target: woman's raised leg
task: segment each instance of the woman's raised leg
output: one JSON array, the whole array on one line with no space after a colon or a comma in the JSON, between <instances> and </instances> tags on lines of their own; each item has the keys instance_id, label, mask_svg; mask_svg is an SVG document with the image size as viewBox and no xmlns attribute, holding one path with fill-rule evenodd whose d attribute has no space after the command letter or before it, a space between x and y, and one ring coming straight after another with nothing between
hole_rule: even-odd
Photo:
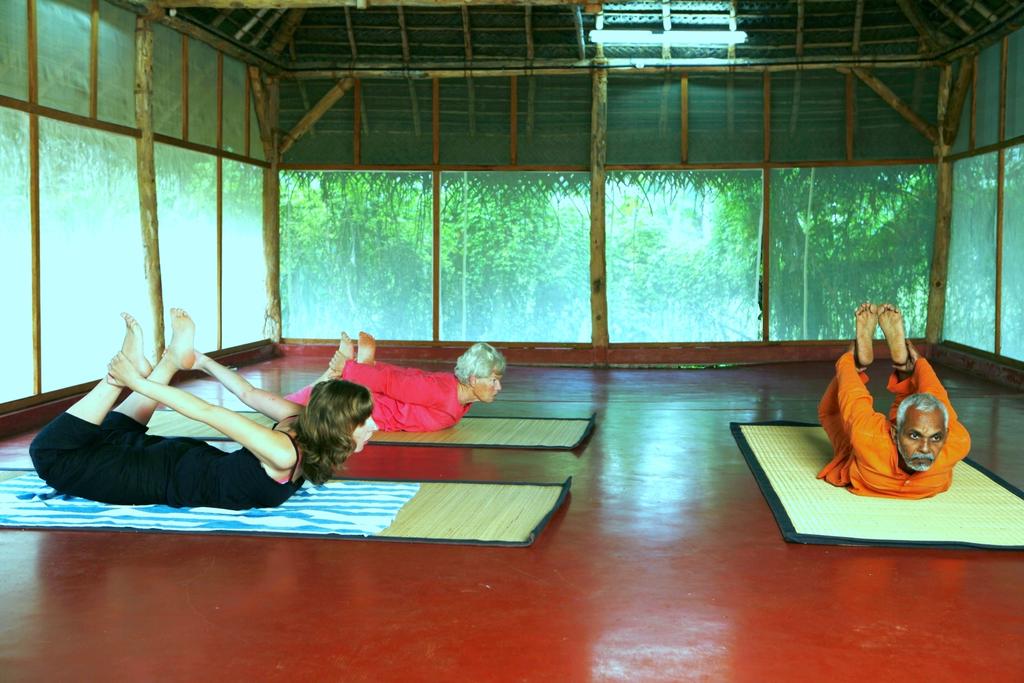
<instances>
[{"instance_id":1,"label":"woman's raised leg","mask_svg":"<svg viewBox=\"0 0 1024 683\"><path fill-rule=\"evenodd\" d=\"M171 308L170 313L172 332L171 339L163 356L155 368L151 368L142 351L141 329L131 316L125 316L128 330L125 343L127 348L129 335L133 336L133 345L129 348L121 349L142 375L155 382L167 385L179 369L190 369L195 363L194 341L195 324L183 309ZM157 402L138 392L134 392L115 410L142 424L147 424L157 406Z\"/></svg>"}]
</instances>

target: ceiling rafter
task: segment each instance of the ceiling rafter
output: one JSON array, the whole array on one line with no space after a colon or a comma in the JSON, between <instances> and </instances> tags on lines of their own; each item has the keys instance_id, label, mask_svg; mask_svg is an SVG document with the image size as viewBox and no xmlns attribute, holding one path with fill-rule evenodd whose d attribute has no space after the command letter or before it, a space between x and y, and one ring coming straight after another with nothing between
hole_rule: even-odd
<instances>
[{"instance_id":1,"label":"ceiling rafter","mask_svg":"<svg viewBox=\"0 0 1024 683\"><path fill-rule=\"evenodd\" d=\"M532 22L532 7L528 4L524 9L525 38L526 40L526 57L528 61L532 62L534 58L533 29Z\"/></svg>"},{"instance_id":2,"label":"ceiling rafter","mask_svg":"<svg viewBox=\"0 0 1024 683\"><path fill-rule=\"evenodd\" d=\"M583 27L582 12L580 7L577 6L571 9L573 15L573 19L576 31L576 36L579 59L582 60L586 59L586 50L584 38Z\"/></svg>"},{"instance_id":3,"label":"ceiling rafter","mask_svg":"<svg viewBox=\"0 0 1024 683\"><path fill-rule=\"evenodd\" d=\"M851 53L855 55L860 53L860 41L863 22L864 4L864 0L857 0L855 11L853 35L851 47Z\"/></svg>"},{"instance_id":4,"label":"ceiling rafter","mask_svg":"<svg viewBox=\"0 0 1024 683\"><path fill-rule=\"evenodd\" d=\"M916 0L896 0L897 4L902 12L924 41L929 50L936 51L951 45L952 41L949 37L933 28L923 13Z\"/></svg>"},{"instance_id":5,"label":"ceiling rafter","mask_svg":"<svg viewBox=\"0 0 1024 683\"><path fill-rule=\"evenodd\" d=\"M350 9L346 6L344 9L344 13L347 36L350 48L351 57L354 63L358 58L358 51L353 26Z\"/></svg>"},{"instance_id":6,"label":"ceiling rafter","mask_svg":"<svg viewBox=\"0 0 1024 683\"><path fill-rule=\"evenodd\" d=\"M285 47L290 44L306 12L306 9L296 9L289 11L282 24L272 40L268 51L274 55L278 55L282 53Z\"/></svg>"},{"instance_id":7,"label":"ceiling rafter","mask_svg":"<svg viewBox=\"0 0 1024 683\"><path fill-rule=\"evenodd\" d=\"M932 4L936 6L940 11L962 31L969 36L973 35L975 31L972 26L965 21L961 16L950 8L946 3L941 0L930 0Z\"/></svg>"}]
</instances>

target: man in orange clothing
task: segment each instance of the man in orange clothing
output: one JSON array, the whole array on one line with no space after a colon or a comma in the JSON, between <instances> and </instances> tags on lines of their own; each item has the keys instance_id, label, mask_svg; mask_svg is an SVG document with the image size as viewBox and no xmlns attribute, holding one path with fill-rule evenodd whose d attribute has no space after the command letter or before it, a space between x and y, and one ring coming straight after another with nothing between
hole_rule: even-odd
<instances>
[{"instance_id":1,"label":"man in orange clothing","mask_svg":"<svg viewBox=\"0 0 1024 683\"><path fill-rule=\"evenodd\" d=\"M902 313L892 304L875 305L864 303L856 311L856 340L836 364L836 373L819 405L819 418L834 448L834 458L818 473L818 477L858 495L909 498L927 498L947 490L952 482L952 471L956 463L966 457L970 448L970 435L959 421L946 392L927 360L921 358L905 336ZM876 327L880 325L890 350L894 369L887 388L896 395L888 416L874 410L872 397L865 385L868 379L865 371L873 359L872 341Z\"/></svg>"}]
</instances>

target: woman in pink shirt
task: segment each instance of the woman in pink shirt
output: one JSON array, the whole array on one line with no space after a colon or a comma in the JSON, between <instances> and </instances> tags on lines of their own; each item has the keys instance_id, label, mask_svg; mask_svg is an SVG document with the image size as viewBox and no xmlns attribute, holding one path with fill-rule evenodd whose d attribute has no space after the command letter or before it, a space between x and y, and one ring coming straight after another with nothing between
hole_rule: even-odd
<instances>
[{"instance_id":1,"label":"woman in pink shirt","mask_svg":"<svg viewBox=\"0 0 1024 683\"><path fill-rule=\"evenodd\" d=\"M476 401L493 402L501 389L501 381L506 365L504 357L492 346L483 342L474 344L457 360L454 372L428 372L414 368L401 367L375 361L375 339L370 335L360 331L357 357L353 340L343 333L339 347L324 374L313 384L287 396L288 400L301 404L306 404L316 383L331 379L343 379L367 387L373 395L373 419L380 430L421 432L438 431L455 425Z\"/></svg>"}]
</instances>

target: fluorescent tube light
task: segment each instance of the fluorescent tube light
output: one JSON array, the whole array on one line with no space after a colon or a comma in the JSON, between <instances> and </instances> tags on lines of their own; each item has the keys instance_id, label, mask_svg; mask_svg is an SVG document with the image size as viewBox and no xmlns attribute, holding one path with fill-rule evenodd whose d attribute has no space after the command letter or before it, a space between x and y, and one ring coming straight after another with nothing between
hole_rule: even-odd
<instances>
[{"instance_id":1,"label":"fluorescent tube light","mask_svg":"<svg viewBox=\"0 0 1024 683\"><path fill-rule=\"evenodd\" d=\"M747 34L743 31L715 30L680 30L657 33L651 31L637 30L595 29L590 31L589 35L591 42L605 44L636 45L727 45L747 42Z\"/></svg>"}]
</instances>

